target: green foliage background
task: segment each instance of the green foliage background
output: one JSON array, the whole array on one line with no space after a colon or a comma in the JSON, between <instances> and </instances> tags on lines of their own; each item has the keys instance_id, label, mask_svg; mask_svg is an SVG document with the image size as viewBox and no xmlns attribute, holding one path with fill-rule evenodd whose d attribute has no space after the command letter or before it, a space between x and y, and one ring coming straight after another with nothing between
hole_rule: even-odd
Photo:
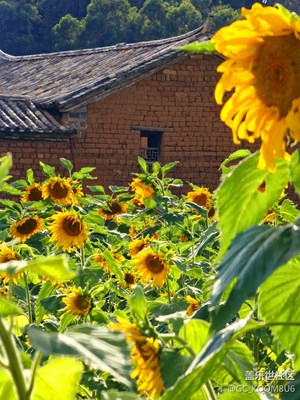
<instances>
[{"instance_id":1,"label":"green foliage background","mask_svg":"<svg viewBox=\"0 0 300 400\"><path fill-rule=\"evenodd\" d=\"M171 37L187 32L200 26L211 12L214 16L212 30L214 31L240 17L239 9L244 6L249 8L255 1L198 0L0 0L0 50L12 55L22 55L105 46L123 42L134 42ZM299 12L300 8L298 1L284 0L280 2L292 11ZM268 1L268 5L273 5L274 1Z\"/></svg>"}]
</instances>

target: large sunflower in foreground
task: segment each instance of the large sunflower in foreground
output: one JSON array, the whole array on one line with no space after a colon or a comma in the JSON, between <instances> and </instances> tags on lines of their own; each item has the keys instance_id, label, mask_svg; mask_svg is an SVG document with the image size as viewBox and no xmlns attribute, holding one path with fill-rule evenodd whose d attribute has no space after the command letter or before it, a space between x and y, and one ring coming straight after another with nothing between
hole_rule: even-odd
<instances>
[{"instance_id":1,"label":"large sunflower in foreground","mask_svg":"<svg viewBox=\"0 0 300 400\"><path fill-rule=\"evenodd\" d=\"M49 228L51 235L50 241L55 242L58 247L62 247L62 251L72 251L76 248L81 248L84 242L88 236L88 232L87 228L86 223L82 221L75 212L67 212L60 212L50 218L54 221L50 224Z\"/></svg>"},{"instance_id":2,"label":"large sunflower in foreground","mask_svg":"<svg viewBox=\"0 0 300 400\"><path fill-rule=\"evenodd\" d=\"M92 306L92 302L90 294L88 293L86 289L83 289L74 287L68 295L61 300L66 304L66 306L65 310L70 313L76 315L80 315L87 316L90 311Z\"/></svg>"},{"instance_id":3,"label":"large sunflower in foreground","mask_svg":"<svg viewBox=\"0 0 300 400\"><path fill-rule=\"evenodd\" d=\"M169 262L166 262L165 258L162 253L158 252L158 253L154 252L151 248L146 248L139 252L133 260L134 264L134 270L141 279L143 283L148 283L152 281L152 287L158 286L162 287L167 279L170 268Z\"/></svg>"},{"instance_id":4,"label":"large sunflower in foreground","mask_svg":"<svg viewBox=\"0 0 300 400\"><path fill-rule=\"evenodd\" d=\"M21 201L26 202L39 201L43 199L42 192L42 188L40 184L38 183L34 183L30 185L29 185L26 187L24 192L21 197Z\"/></svg>"},{"instance_id":5,"label":"large sunflower in foreground","mask_svg":"<svg viewBox=\"0 0 300 400\"><path fill-rule=\"evenodd\" d=\"M199 188L195 188L194 190L187 193L187 199L192 202L209 210L211 206L212 202L212 195L207 187L199 187Z\"/></svg>"},{"instance_id":6,"label":"large sunflower in foreground","mask_svg":"<svg viewBox=\"0 0 300 400\"><path fill-rule=\"evenodd\" d=\"M287 157L286 144L290 138L299 141L300 137L300 81L299 77L300 63L300 18L281 7L264 7L256 2L249 11L242 7L242 13L245 18L219 30L212 39L217 51L227 58L218 68L222 76L216 87L215 94L217 103L221 105L225 92L234 92L221 110L221 120L232 129L234 142L238 144L242 138L252 143L259 137L262 142L258 167L275 170L275 158Z\"/></svg>"},{"instance_id":7,"label":"large sunflower in foreground","mask_svg":"<svg viewBox=\"0 0 300 400\"><path fill-rule=\"evenodd\" d=\"M11 225L10 231L12 238L17 239L21 242L24 242L35 234L41 231L43 227L43 220L37 217L37 216L34 216L30 217L26 217L21 219L17 221Z\"/></svg>"},{"instance_id":8,"label":"large sunflower in foreground","mask_svg":"<svg viewBox=\"0 0 300 400\"><path fill-rule=\"evenodd\" d=\"M54 202L64 205L73 204L76 199L73 192L71 183L70 178L51 177L43 184L42 189L42 193L44 200L49 198Z\"/></svg>"},{"instance_id":9,"label":"large sunflower in foreground","mask_svg":"<svg viewBox=\"0 0 300 400\"><path fill-rule=\"evenodd\" d=\"M111 329L123 332L126 336L127 342L132 346L131 353L131 358L134 365L134 369L131 373L131 379L137 379L137 385L140 395L142 396L146 394L148 398L158 398L164 389L164 384L161 377L159 357L160 349L160 345L157 338L149 337L145 336L136 325L118 316L119 323L110 324Z\"/></svg>"}]
</instances>

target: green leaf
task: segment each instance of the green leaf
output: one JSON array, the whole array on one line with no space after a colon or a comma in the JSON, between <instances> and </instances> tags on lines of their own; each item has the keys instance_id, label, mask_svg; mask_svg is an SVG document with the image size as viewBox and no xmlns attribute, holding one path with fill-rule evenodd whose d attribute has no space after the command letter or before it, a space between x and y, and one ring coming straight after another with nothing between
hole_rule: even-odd
<instances>
[{"instance_id":1,"label":"green leaf","mask_svg":"<svg viewBox=\"0 0 300 400\"><path fill-rule=\"evenodd\" d=\"M300 171L300 151L299 149L294 152L290 161L290 169L291 179L291 183L293 183L296 191L299 195L300 193L300 175L299 177Z\"/></svg>"},{"instance_id":2,"label":"green leaf","mask_svg":"<svg viewBox=\"0 0 300 400\"><path fill-rule=\"evenodd\" d=\"M12 195L19 195L23 192L22 191L12 186L12 185L5 182L3 182L0 187L1 191Z\"/></svg>"},{"instance_id":3,"label":"green leaf","mask_svg":"<svg viewBox=\"0 0 300 400\"><path fill-rule=\"evenodd\" d=\"M129 380L129 351L123 335L115 332L110 332L107 328L91 325L85 325L81 324L72 328L66 334L56 333L47 333L34 326L29 327L29 336L30 342L34 348L38 349L44 356L57 355L63 355L77 357L81 359L92 368L99 369L103 371L108 372L125 385L130 385Z\"/></svg>"},{"instance_id":4,"label":"green leaf","mask_svg":"<svg viewBox=\"0 0 300 400\"><path fill-rule=\"evenodd\" d=\"M35 311L36 323L39 325L41 322L46 312L46 311L42 304L41 303L42 300L46 299L55 292L56 285L52 285L51 281L47 280L41 287L41 288L38 294L37 299L35 303Z\"/></svg>"},{"instance_id":5,"label":"green leaf","mask_svg":"<svg viewBox=\"0 0 300 400\"><path fill-rule=\"evenodd\" d=\"M293 222L295 221L297 217L299 217L300 212L292 201L288 199L285 199L282 203L279 208L280 212L280 217L286 222Z\"/></svg>"},{"instance_id":6,"label":"green leaf","mask_svg":"<svg viewBox=\"0 0 300 400\"><path fill-rule=\"evenodd\" d=\"M159 171L161 167L159 163L158 162L154 162L152 166L152 170L154 174L157 174Z\"/></svg>"},{"instance_id":7,"label":"green leaf","mask_svg":"<svg viewBox=\"0 0 300 400\"><path fill-rule=\"evenodd\" d=\"M212 315L212 324L215 329L218 329L231 319L245 301L255 294L258 287L278 268L300 252L300 230L298 225L289 224L275 227L265 226L255 226L238 235L234 240L228 252L223 259L218 269L217 276L212 289L211 305ZM222 295L231 282L237 279L225 303L219 306Z\"/></svg>"},{"instance_id":8,"label":"green leaf","mask_svg":"<svg viewBox=\"0 0 300 400\"><path fill-rule=\"evenodd\" d=\"M265 396L263 397L258 393L253 390L255 389L253 389L247 385L241 385L237 384L235 385L231 384L230 386L230 390L222 394L217 398L220 400L268 400Z\"/></svg>"},{"instance_id":9,"label":"green leaf","mask_svg":"<svg viewBox=\"0 0 300 400\"><path fill-rule=\"evenodd\" d=\"M4 297L0 297L0 315L1 317L5 317L11 315L18 315L22 314L22 310L16 305L12 302L3 298Z\"/></svg>"},{"instance_id":10,"label":"green leaf","mask_svg":"<svg viewBox=\"0 0 300 400\"><path fill-rule=\"evenodd\" d=\"M72 174L72 178L76 180L87 179L97 179L90 175L90 171L91 172L95 170L95 167L84 167L80 169L79 172L75 172Z\"/></svg>"},{"instance_id":11,"label":"green leaf","mask_svg":"<svg viewBox=\"0 0 300 400\"><path fill-rule=\"evenodd\" d=\"M34 183L35 182L34 178L34 174L32 169L27 169L26 174L26 178L29 184L30 185Z\"/></svg>"},{"instance_id":12,"label":"green leaf","mask_svg":"<svg viewBox=\"0 0 300 400\"><path fill-rule=\"evenodd\" d=\"M139 321L144 322L145 319L147 314L147 310L146 299L143 290L141 286L137 286L134 290L134 291L133 295L128 298L128 303L131 310L135 316Z\"/></svg>"},{"instance_id":13,"label":"green leaf","mask_svg":"<svg viewBox=\"0 0 300 400\"><path fill-rule=\"evenodd\" d=\"M93 193L99 195L105 195L105 190L103 186L99 185L95 185L93 186L88 186L88 189Z\"/></svg>"},{"instance_id":14,"label":"green leaf","mask_svg":"<svg viewBox=\"0 0 300 400\"><path fill-rule=\"evenodd\" d=\"M53 358L50 360L43 366L37 370L36 379L34 389L33 400L74 400L76 395L77 389L83 370L82 363L79 361L69 357L64 358Z\"/></svg>"},{"instance_id":15,"label":"green leaf","mask_svg":"<svg viewBox=\"0 0 300 400\"><path fill-rule=\"evenodd\" d=\"M196 42L182 46L181 48L180 46L180 50L183 50L193 52L200 53L217 54L217 51L215 49L215 44L210 41L205 41L201 42Z\"/></svg>"},{"instance_id":16,"label":"green leaf","mask_svg":"<svg viewBox=\"0 0 300 400\"><path fill-rule=\"evenodd\" d=\"M48 177L54 177L56 175L55 171L55 167L53 167L44 163L41 160L39 163L41 167L43 174Z\"/></svg>"},{"instance_id":17,"label":"green leaf","mask_svg":"<svg viewBox=\"0 0 300 400\"><path fill-rule=\"evenodd\" d=\"M221 364L224 358L232 345L233 338L248 324L248 318L234 323L226 328L218 332L212 337L208 341L200 353L195 358L186 372L178 379L173 387L166 391L160 400L171 400L190 399L199 390L202 385L212 378L212 376L217 367Z\"/></svg>"},{"instance_id":18,"label":"green leaf","mask_svg":"<svg viewBox=\"0 0 300 400\"><path fill-rule=\"evenodd\" d=\"M288 392L284 393L283 394L283 400L299 400L300 386L300 374L299 372L294 376L294 380L290 382L289 387L290 390Z\"/></svg>"},{"instance_id":19,"label":"green leaf","mask_svg":"<svg viewBox=\"0 0 300 400\"><path fill-rule=\"evenodd\" d=\"M64 158L60 158L60 161L61 165L69 171L69 173L71 173L73 169L73 163L69 160Z\"/></svg>"},{"instance_id":20,"label":"green leaf","mask_svg":"<svg viewBox=\"0 0 300 400\"><path fill-rule=\"evenodd\" d=\"M2 369L0 369L0 399L11 400L17 400L17 393L16 395L15 387L8 372Z\"/></svg>"},{"instance_id":21,"label":"green leaf","mask_svg":"<svg viewBox=\"0 0 300 400\"><path fill-rule=\"evenodd\" d=\"M119 262L114 256L109 249L106 249L101 255L105 260L107 263L109 267L111 272L118 278L120 282L124 282L124 277L119 265Z\"/></svg>"},{"instance_id":22,"label":"green leaf","mask_svg":"<svg viewBox=\"0 0 300 400\"><path fill-rule=\"evenodd\" d=\"M291 262L276 270L261 287L259 297L259 310L263 319L267 324L271 324L270 328L274 336L278 339L282 346L290 352L295 354L295 370L300 371L300 349L299 345L300 329L300 310L299 306L300 298L300 265ZM278 322L278 325L271 325Z\"/></svg>"},{"instance_id":23,"label":"green leaf","mask_svg":"<svg viewBox=\"0 0 300 400\"><path fill-rule=\"evenodd\" d=\"M194 319L190 320L183 325L179 332L179 336L187 342L189 346L194 352L196 355L200 352L208 340L209 324L205 321ZM189 354L188 350L184 350L184 354L188 355Z\"/></svg>"},{"instance_id":24,"label":"green leaf","mask_svg":"<svg viewBox=\"0 0 300 400\"><path fill-rule=\"evenodd\" d=\"M248 150L244 149L240 149L230 154L230 156L225 159L222 163L221 165L221 169L223 174L226 174L232 171L233 167L227 167L227 164L231 162L231 161L235 161L241 158L245 158L251 155L251 152Z\"/></svg>"},{"instance_id":25,"label":"green leaf","mask_svg":"<svg viewBox=\"0 0 300 400\"><path fill-rule=\"evenodd\" d=\"M277 202L289 179L289 173L288 162L284 160L279 160L275 163L277 169L275 173L269 172L267 169L261 170L257 168L258 160L258 154L254 154L240 163L234 169L231 173L226 175L216 194L218 206L219 225L221 232L221 236L220 240L221 244L220 256L224 255L233 238L240 232L261 221L265 213ZM258 190L262 184L265 184L265 191Z\"/></svg>"},{"instance_id":26,"label":"green leaf","mask_svg":"<svg viewBox=\"0 0 300 400\"><path fill-rule=\"evenodd\" d=\"M138 156L138 163L143 173L144 172L145 174L148 173L148 167L147 163L142 157Z\"/></svg>"},{"instance_id":27,"label":"green leaf","mask_svg":"<svg viewBox=\"0 0 300 400\"><path fill-rule=\"evenodd\" d=\"M13 164L12 159L12 155L9 153L7 153L7 155L1 158L0 161L1 161L0 168L0 186L8 174L9 170L12 166Z\"/></svg>"},{"instance_id":28,"label":"green leaf","mask_svg":"<svg viewBox=\"0 0 300 400\"><path fill-rule=\"evenodd\" d=\"M70 270L68 264L67 257L64 255L60 255L58 256L51 256L40 258L27 262L26 269L34 272L41 276L47 276L50 278L54 279L58 282L71 279L77 274Z\"/></svg>"},{"instance_id":29,"label":"green leaf","mask_svg":"<svg viewBox=\"0 0 300 400\"><path fill-rule=\"evenodd\" d=\"M173 162L172 162L165 165L161 167L162 174L165 175L169 173L179 162L177 161Z\"/></svg>"},{"instance_id":30,"label":"green leaf","mask_svg":"<svg viewBox=\"0 0 300 400\"><path fill-rule=\"evenodd\" d=\"M165 388L168 388L175 384L177 377L183 374L187 368L191 361L191 357L187 357L182 355L178 350L169 349L165 349L161 354L160 359L160 368L161 376L163 380ZM172 366L172 373L170 373L170 366Z\"/></svg>"}]
</instances>

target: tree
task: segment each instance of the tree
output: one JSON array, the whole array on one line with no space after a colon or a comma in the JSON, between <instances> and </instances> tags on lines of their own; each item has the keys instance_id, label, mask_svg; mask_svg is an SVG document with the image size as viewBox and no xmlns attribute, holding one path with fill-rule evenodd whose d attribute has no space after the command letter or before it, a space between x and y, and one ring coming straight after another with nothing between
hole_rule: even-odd
<instances>
[{"instance_id":1,"label":"tree","mask_svg":"<svg viewBox=\"0 0 300 400\"><path fill-rule=\"evenodd\" d=\"M83 23L76 18L68 14L61 18L58 24L55 25L52 30L53 43L54 45L54 50L60 51L61 50L72 50L78 48L78 39L80 35L83 30Z\"/></svg>"},{"instance_id":2,"label":"tree","mask_svg":"<svg viewBox=\"0 0 300 400\"><path fill-rule=\"evenodd\" d=\"M130 6L128 0L92 0L87 9L87 15L84 21L84 31L81 40L89 47L94 47L115 44L119 42L127 42L127 32L134 26L135 20L137 17L136 8Z\"/></svg>"},{"instance_id":3,"label":"tree","mask_svg":"<svg viewBox=\"0 0 300 400\"><path fill-rule=\"evenodd\" d=\"M211 31L214 32L221 28L223 26L228 25L234 21L240 19L241 19L241 15L239 11L234 9L228 5L222 5L213 8L211 14L213 16L212 23Z\"/></svg>"},{"instance_id":4,"label":"tree","mask_svg":"<svg viewBox=\"0 0 300 400\"><path fill-rule=\"evenodd\" d=\"M173 36L185 33L198 27L202 24L203 21L201 13L195 7L190 0L182 0L181 4L177 7L170 7L167 13L166 19L167 19L166 25L167 31L169 36Z\"/></svg>"},{"instance_id":5,"label":"tree","mask_svg":"<svg viewBox=\"0 0 300 400\"><path fill-rule=\"evenodd\" d=\"M4 51L14 55L22 55L32 53L36 48L36 41L34 35L35 29L39 23L39 17L37 8L29 2L24 0L17 1L0 1L0 26L1 48Z\"/></svg>"},{"instance_id":6,"label":"tree","mask_svg":"<svg viewBox=\"0 0 300 400\"><path fill-rule=\"evenodd\" d=\"M141 15L145 16L145 24L142 29L142 35L146 40L163 38L168 36L166 28L167 16L169 9L168 3L167 3L162 0L146 0L143 6L140 11Z\"/></svg>"}]
</instances>

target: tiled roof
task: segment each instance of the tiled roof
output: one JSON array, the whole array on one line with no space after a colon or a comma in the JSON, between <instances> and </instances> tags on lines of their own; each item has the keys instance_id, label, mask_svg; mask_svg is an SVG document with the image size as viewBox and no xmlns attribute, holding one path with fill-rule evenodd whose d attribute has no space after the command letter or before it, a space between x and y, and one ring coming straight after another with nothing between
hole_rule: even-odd
<instances>
[{"instance_id":1,"label":"tiled roof","mask_svg":"<svg viewBox=\"0 0 300 400\"><path fill-rule=\"evenodd\" d=\"M0 54L0 97L8 97L29 98L34 103L47 108L56 108L62 111L71 109L80 104L84 105L101 98L114 91L127 86L160 68L167 63L175 60L186 55L178 47L185 43L208 39L206 25L188 33L177 37L160 40L128 44L119 44L114 46L92 49L45 54L29 56L10 56L2 52Z\"/></svg>"},{"instance_id":2,"label":"tiled roof","mask_svg":"<svg viewBox=\"0 0 300 400\"><path fill-rule=\"evenodd\" d=\"M9 133L9 138L13 138L13 134L24 137L28 134L40 134L42 138L46 134L55 137L56 134L61 135L74 134L74 131L63 126L47 111L42 109L29 100L24 99L0 98L0 137L5 137L5 135Z\"/></svg>"}]
</instances>

